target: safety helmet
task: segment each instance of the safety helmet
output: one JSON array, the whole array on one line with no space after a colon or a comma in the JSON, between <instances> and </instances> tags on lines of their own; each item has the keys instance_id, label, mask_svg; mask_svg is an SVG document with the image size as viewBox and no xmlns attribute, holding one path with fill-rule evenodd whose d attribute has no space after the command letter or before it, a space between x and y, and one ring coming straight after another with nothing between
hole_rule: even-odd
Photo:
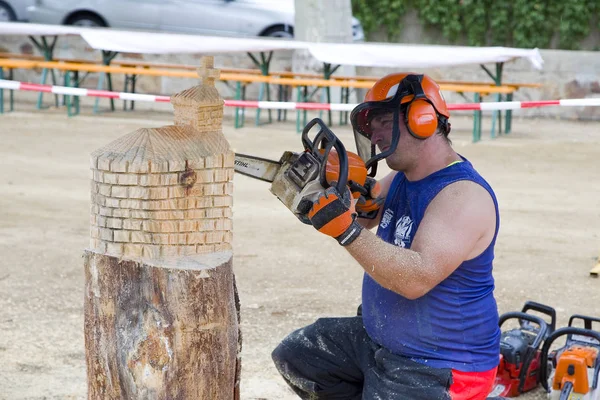
<instances>
[{"instance_id":1,"label":"safety helmet","mask_svg":"<svg viewBox=\"0 0 600 400\"><path fill-rule=\"evenodd\" d=\"M358 153L365 162L370 176L375 176L376 172L377 162L393 153L396 149L400 137L399 120L399 113L403 113L405 123L411 135L419 139L426 139L435 134L439 126L447 135L450 131L448 120L450 115L445 101L442 95L438 84L426 75L413 73L392 73L378 80L367 93L364 101L352 110L351 117ZM370 123L377 115L393 113L392 141L389 148L378 154L375 144L371 142L372 131Z\"/></svg>"}]
</instances>

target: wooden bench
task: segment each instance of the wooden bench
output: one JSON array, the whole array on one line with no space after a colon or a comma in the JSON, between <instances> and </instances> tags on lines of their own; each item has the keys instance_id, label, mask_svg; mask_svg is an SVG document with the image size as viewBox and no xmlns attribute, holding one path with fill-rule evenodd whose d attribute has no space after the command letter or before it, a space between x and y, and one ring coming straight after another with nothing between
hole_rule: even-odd
<instances>
[{"instance_id":1,"label":"wooden bench","mask_svg":"<svg viewBox=\"0 0 600 400\"><path fill-rule=\"evenodd\" d=\"M126 66L111 66L83 63L77 63L58 61L35 61L2 59L0 63L0 67L9 68L45 68L77 73L82 72L109 73L113 74L117 73L166 77L198 78L196 71L169 69L160 69ZM246 74L222 72L219 80L226 81L232 81L248 83L264 83L294 87L343 87L368 89L372 87L372 82L349 79L344 80L330 79L306 79L281 77L268 75ZM439 85L442 90L460 92L467 92L485 94L500 93L505 94L515 92L515 87L506 85L497 86L490 84L484 85L444 83Z\"/></svg>"},{"instance_id":2,"label":"wooden bench","mask_svg":"<svg viewBox=\"0 0 600 400\"><path fill-rule=\"evenodd\" d=\"M183 64L165 63L159 63L131 60L112 60L109 66L116 66L163 70L164 69L171 69L191 71L195 71L197 66ZM270 71L268 76L287 78L323 79L323 74L307 73L302 73L290 71ZM0 52L0 59L26 60L39 61L47 61L41 56L12 53L4 53ZM330 80L343 81L363 81L373 83L377 81L380 77L370 76L347 76L331 75ZM257 75L263 75L259 69L248 69L222 67L218 69L223 73ZM492 82L470 81L436 80L437 84L460 85L473 85L478 86L495 85ZM101 64L100 60L56 58L54 61L83 64ZM525 87L530 88L539 88L544 85L537 83L527 83L505 82L501 86L513 86L517 88Z\"/></svg>"},{"instance_id":3,"label":"wooden bench","mask_svg":"<svg viewBox=\"0 0 600 400\"><path fill-rule=\"evenodd\" d=\"M79 87L79 72L112 74L119 73L126 75L191 78L196 79L197 75L196 71L170 68L158 68L148 65L141 65L131 66L131 63L124 62L120 65L100 65L89 62L79 63L60 61L43 61L4 59L0 59L0 69L4 68L11 69L22 68L26 69L39 68L64 71L65 75L65 86ZM372 87L373 82L349 77L345 79L318 79L313 77L317 74L303 74L314 78L305 78L285 77L270 75L222 72L219 80L237 82L236 99L245 101L245 92L241 86L255 83L284 86L298 89L298 102L308 101L308 87L321 88L339 87L347 89L354 88L368 89ZM481 96L492 94L500 94L509 95L518 89L514 85L472 84L440 83L440 90L464 93L474 93L476 102L480 101ZM475 112L474 130L480 137L481 123L480 112ZM244 114L240 115L239 108L236 112L236 127L242 126ZM300 113L303 112L303 119L306 124L307 111L298 111L297 128L300 129ZM66 96L69 115L72 115L70 96ZM77 114L79 111L79 100L76 96L73 102ZM287 74L285 76L297 76L296 72Z\"/></svg>"},{"instance_id":4,"label":"wooden bench","mask_svg":"<svg viewBox=\"0 0 600 400\"><path fill-rule=\"evenodd\" d=\"M181 64L157 63L136 61L124 60L115 60L111 62L111 65L114 65L126 67L133 67L155 69L178 69L192 71L196 71L198 67L196 66ZM235 73L255 75L262 75L261 71L256 69L230 68L226 67L217 68L222 72L229 73Z\"/></svg>"}]
</instances>

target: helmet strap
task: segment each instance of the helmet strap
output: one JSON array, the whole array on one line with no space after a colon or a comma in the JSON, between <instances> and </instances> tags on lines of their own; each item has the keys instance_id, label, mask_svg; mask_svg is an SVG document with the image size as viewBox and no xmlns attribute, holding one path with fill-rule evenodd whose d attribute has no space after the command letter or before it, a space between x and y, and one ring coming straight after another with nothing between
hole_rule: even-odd
<instances>
[{"instance_id":1,"label":"helmet strap","mask_svg":"<svg viewBox=\"0 0 600 400\"><path fill-rule=\"evenodd\" d=\"M367 161L366 166L367 170L369 171L368 175L372 177L376 175L377 171L377 167L378 161L386 158L395 152L397 148L399 142L400 134L400 107L396 107L394 110L393 119L392 136L392 140L388 149L385 151L375 156L376 150L376 146L372 144L372 149L371 147L373 157Z\"/></svg>"}]
</instances>

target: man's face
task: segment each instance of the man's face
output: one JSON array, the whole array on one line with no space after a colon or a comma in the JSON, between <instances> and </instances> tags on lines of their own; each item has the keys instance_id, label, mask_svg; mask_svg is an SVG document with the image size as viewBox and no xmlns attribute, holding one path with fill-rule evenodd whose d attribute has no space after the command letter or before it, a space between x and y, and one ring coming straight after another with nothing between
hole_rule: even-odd
<instances>
[{"instance_id":1,"label":"man's face","mask_svg":"<svg viewBox=\"0 0 600 400\"><path fill-rule=\"evenodd\" d=\"M394 152L385 159L388 166L394 170L403 171L410 167L416 160L419 141L410 134L404 120L404 113L398 112L400 136L397 147ZM392 143L394 120L394 111L381 112L371 119L369 124L372 132L371 141L378 149L380 153L389 149Z\"/></svg>"}]
</instances>

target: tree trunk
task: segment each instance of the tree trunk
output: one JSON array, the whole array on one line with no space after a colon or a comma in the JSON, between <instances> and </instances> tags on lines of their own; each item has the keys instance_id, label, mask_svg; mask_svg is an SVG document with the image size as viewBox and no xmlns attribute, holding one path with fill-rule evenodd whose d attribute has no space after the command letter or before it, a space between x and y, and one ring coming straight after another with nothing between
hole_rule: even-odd
<instances>
[{"instance_id":1,"label":"tree trunk","mask_svg":"<svg viewBox=\"0 0 600 400\"><path fill-rule=\"evenodd\" d=\"M90 399L199 399L213 400L239 398L239 377L238 352L239 330L231 251L194 256L170 266L160 265L158 260L139 262L85 251L85 329L86 357Z\"/></svg>"}]
</instances>

